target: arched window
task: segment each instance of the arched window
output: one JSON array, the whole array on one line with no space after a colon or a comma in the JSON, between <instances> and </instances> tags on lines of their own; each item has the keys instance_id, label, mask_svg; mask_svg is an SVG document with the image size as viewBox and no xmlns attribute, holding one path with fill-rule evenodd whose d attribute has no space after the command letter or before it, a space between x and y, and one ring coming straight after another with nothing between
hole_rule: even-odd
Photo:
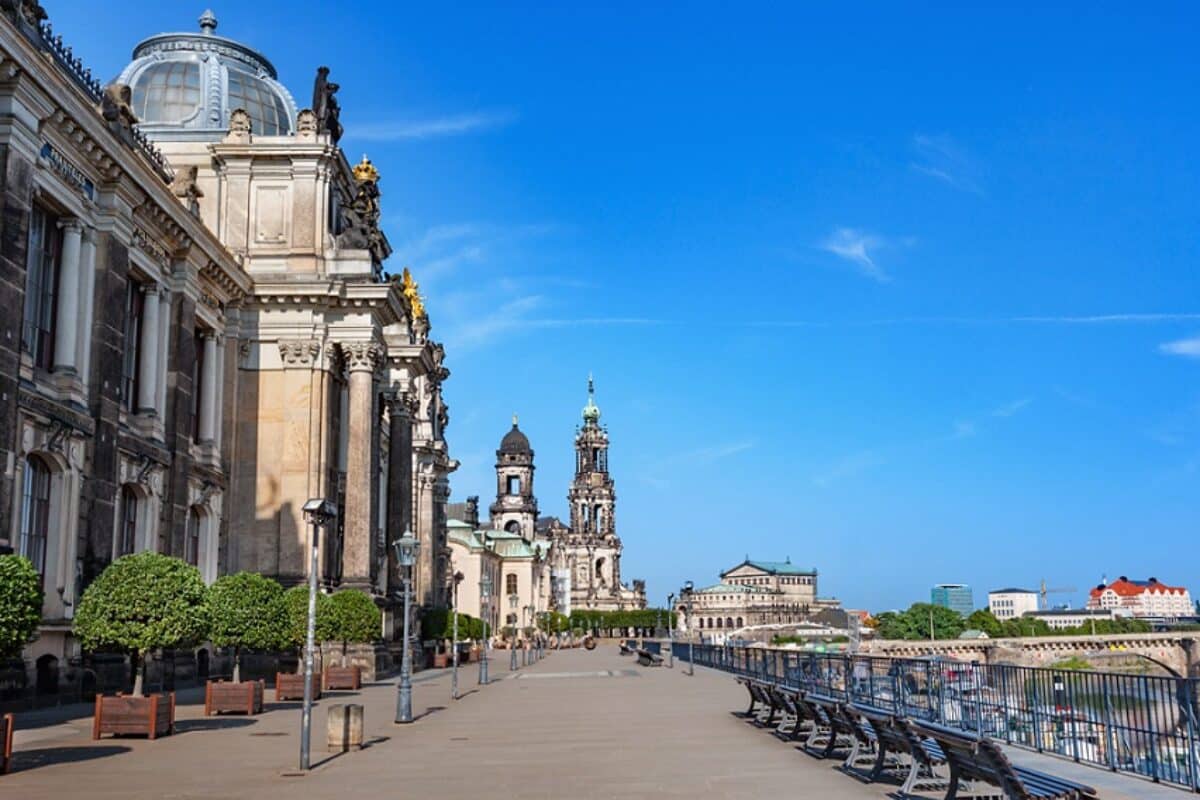
<instances>
[{"instance_id":1,"label":"arched window","mask_svg":"<svg viewBox=\"0 0 1200 800\"><path fill-rule=\"evenodd\" d=\"M188 508L185 532L184 553L186 562L193 566L199 566L200 562L201 528L202 519L199 510L195 505Z\"/></svg>"},{"instance_id":2,"label":"arched window","mask_svg":"<svg viewBox=\"0 0 1200 800\"><path fill-rule=\"evenodd\" d=\"M19 554L27 558L44 578L49 524L51 485L51 474L45 463L38 457L32 455L26 458L24 473L23 498Z\"/></svg>"},{"instance_id":3,"label":"arched window","mask_svg":"<svg viewBox=\"0 0 1200 800\"><path fill-rule=\"evenodd\" d=\"M699 628L703 628L704 626L704 619L702 618L698 618L697 622Z\"/></svg>"},{"instance_id":4,"label":"arched window","mask_svg":"<svg viewBox=\"0 0 1200 800\"><path fill-rule=\"evenodd\" d=\"M733 619L731 617L727 617L725 622L725 626L728 628L732 628L734 627L733 623Z\"/></svg>"},{"instance_id":5,"label":"arched window","mask_svg":"<svg viewBox=\"0 0 1200 800\"><path fill-rule=\"evenodd\" d=\"M706 627L710 629L714 627L714 623L713 618L708 618Z\"/></svg>"},{"instance_id":6,"label":"arched window","mask_svg":"<svg viewBox=\"0 0 1200 800\"><path fill-rule=\"evenodd\" d=\"M510 520L505 526L505 530L510 533L520 533L520 523L515 520Z\"/></svg>"},{"instance_id":7,"label":"arched window","mask_svg":"<svg viewBox=\"0 0 1200 800\"><path fill-rule=\"evenodd\" d=\"M516 573L511 573L506 576L506 594L510 595L514 595L518 594L518 579Z\"/></svg>"},{"instance_id":8,"label":"arched window","mask_svg":"<svg viewBox=\"0 0 1200 800\"><path fill-rule=\"evenodd\" d=\"M722 623L722 619L718 617L716 620L717 625L715 626L719 629L723 627Z\"/></svg>"},{"instance_id":9,"label":"arched window","mask_svg":"<svg viewBox=\"0 0 1200 800\"><path fill-rule=\"evenodd\" d=\"M737 627L739 628L744 627L743 619L742 617L738 617L736 621Z\"/></svg>"},{"instance_id":10,"label":"arched window","mask_svg":"<svg viewBox=\"0 0 1200 800\"><path fill-rule=\"evenodd\" d=\"M136 493L130 485L122 485L120 496L120 514L117 532L117 557L131 554L135 551L137 531L138 497Z\"/></svg>"}]
</instances>

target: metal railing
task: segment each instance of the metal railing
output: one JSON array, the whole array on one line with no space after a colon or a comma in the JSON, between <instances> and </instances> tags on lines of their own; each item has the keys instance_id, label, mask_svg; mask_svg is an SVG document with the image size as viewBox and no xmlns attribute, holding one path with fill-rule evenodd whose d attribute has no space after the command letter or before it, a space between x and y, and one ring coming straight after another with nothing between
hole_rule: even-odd
<instances>
[{"instance_id":1,"label":"metal railing","mask_svg":"<svg viewBox=\"0 0 1200 800\"><path fill-rule=\"evenodd\" d=\"M1200 728L1198 724L1198 679L1067 669L978 664L937 657L912 659L809 653L797 651L694 644L695 664L806 691L811 691L978 733L1019 747L1064 756L1075 761L1200 791ZM689 648L678 647L674 657L687 661Z\"/></svg>"}]
</instances>

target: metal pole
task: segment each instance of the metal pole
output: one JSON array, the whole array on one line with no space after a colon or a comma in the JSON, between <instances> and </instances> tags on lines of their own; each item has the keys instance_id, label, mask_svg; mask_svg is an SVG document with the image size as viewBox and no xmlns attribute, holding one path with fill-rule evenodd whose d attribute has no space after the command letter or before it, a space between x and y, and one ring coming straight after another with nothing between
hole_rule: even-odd
<instances>
[{"instance_id":1,"label":"metal pole","mask_svg":"<svg viewBox=\"0 0 1200 800\"><path fill-rule=\"evenodd\" d=\"M310 766L310 742L312 707L313 699L312 693L317 585L319 523L315 518L312 524L311 556L309 574L309 590L305 653L303 704L301 726L300 770L307 771Z\"/></svg>"},{"instance_id":2,"label":"metal pole","mask_svg":"<svg viewBox=\"0 0 1200 800\"><path fill-rule=\"evenodd\" d=\"M488 682L488 657L487 653L488 649L488 629L487 612L485 608L482 613L483 639L481 643L481 653L478 685L486 685Z\"/></svg>"},{"instance_id":3,"label":"metal pole","mask_svg":"<svg viewBox=\"0 0 1200 800\"><path fill-rule=\"evenodd\" d=\"M412 723L411 647L409 628L410 604L410 578L407 574L403 580L404 606L403 643L401 673L399 687L396 723Z\"/></svg>"},{"instance_id":4,"label":"metal pole","mask_svg":"<svg viewBox=\"0 0 1200 800\"><path fill-rule=\"evenodd\" d=\"M457 610L457 599L458 581L452 577L453 584L452 593L452 611L453 615L452 636L452 669L451 692L453 701L458 699L458 652L457 639L458 635Z\"/></svg>"},{"instance_id":5,"label":"metal pole","mask_svg":"<svg viewBox=\"0 0 1200 800\"><path fill-rule=\"evenodd\" d=\"M688 606L689 628L689 653L688 676L694 676L694 631L692 625L693 609L692 602L689 598Z\"/></svg>"},{"instance_id":6,"label":"metal pole","mask_svg":"<svg viewBox=\"0 0 1200 800\"><path fill-rule=\"evenodd\" d=\"M673 627L672 623L673 611L673 599L674 597L673 593L668 596L668 606L667 613L668 627L667 668L673 668Z\"/></svg>"}]
</instances>

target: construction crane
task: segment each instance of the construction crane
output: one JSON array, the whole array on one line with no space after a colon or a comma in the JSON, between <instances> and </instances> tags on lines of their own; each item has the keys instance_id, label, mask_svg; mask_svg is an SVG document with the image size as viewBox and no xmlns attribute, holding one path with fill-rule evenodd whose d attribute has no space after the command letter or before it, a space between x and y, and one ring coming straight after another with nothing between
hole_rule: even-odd
<instances>
[{"instance_id":1,"label":"construction crane","mask_svg":"<svg viewBox=\"0 0 1200 800\"><path fill-rule=\"evenodd\" d=\"M1048 594L1074 593L1078 591L1075 587L1061 588L1048 588L1044 577L1040 583L1040 590L1039 590L1041 609L1045 610L1049 608L1048 603Z\"/></svg>"}]
</instances>

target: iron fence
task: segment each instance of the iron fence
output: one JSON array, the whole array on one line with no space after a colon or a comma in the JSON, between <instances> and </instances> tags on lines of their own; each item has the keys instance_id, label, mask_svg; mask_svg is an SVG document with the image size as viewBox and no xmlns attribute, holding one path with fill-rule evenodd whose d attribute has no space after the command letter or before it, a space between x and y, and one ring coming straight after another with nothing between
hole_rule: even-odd
<instances>
[{"instance_id":1,"label":"iron fence","mask_svg":"<svg viewBox=\"0 0 1200 800\"><path fill-rule=\"evenodd\" d=\"M977 664L941 657L906 659L700 644L693 644L696 664L914 717L996 738L1009 744L1200 791L1200 728L1198 724L1198 679L1069 669ZM675 657L687 662L689 647L676 647Z\"/></svg>"}]
</instances>

